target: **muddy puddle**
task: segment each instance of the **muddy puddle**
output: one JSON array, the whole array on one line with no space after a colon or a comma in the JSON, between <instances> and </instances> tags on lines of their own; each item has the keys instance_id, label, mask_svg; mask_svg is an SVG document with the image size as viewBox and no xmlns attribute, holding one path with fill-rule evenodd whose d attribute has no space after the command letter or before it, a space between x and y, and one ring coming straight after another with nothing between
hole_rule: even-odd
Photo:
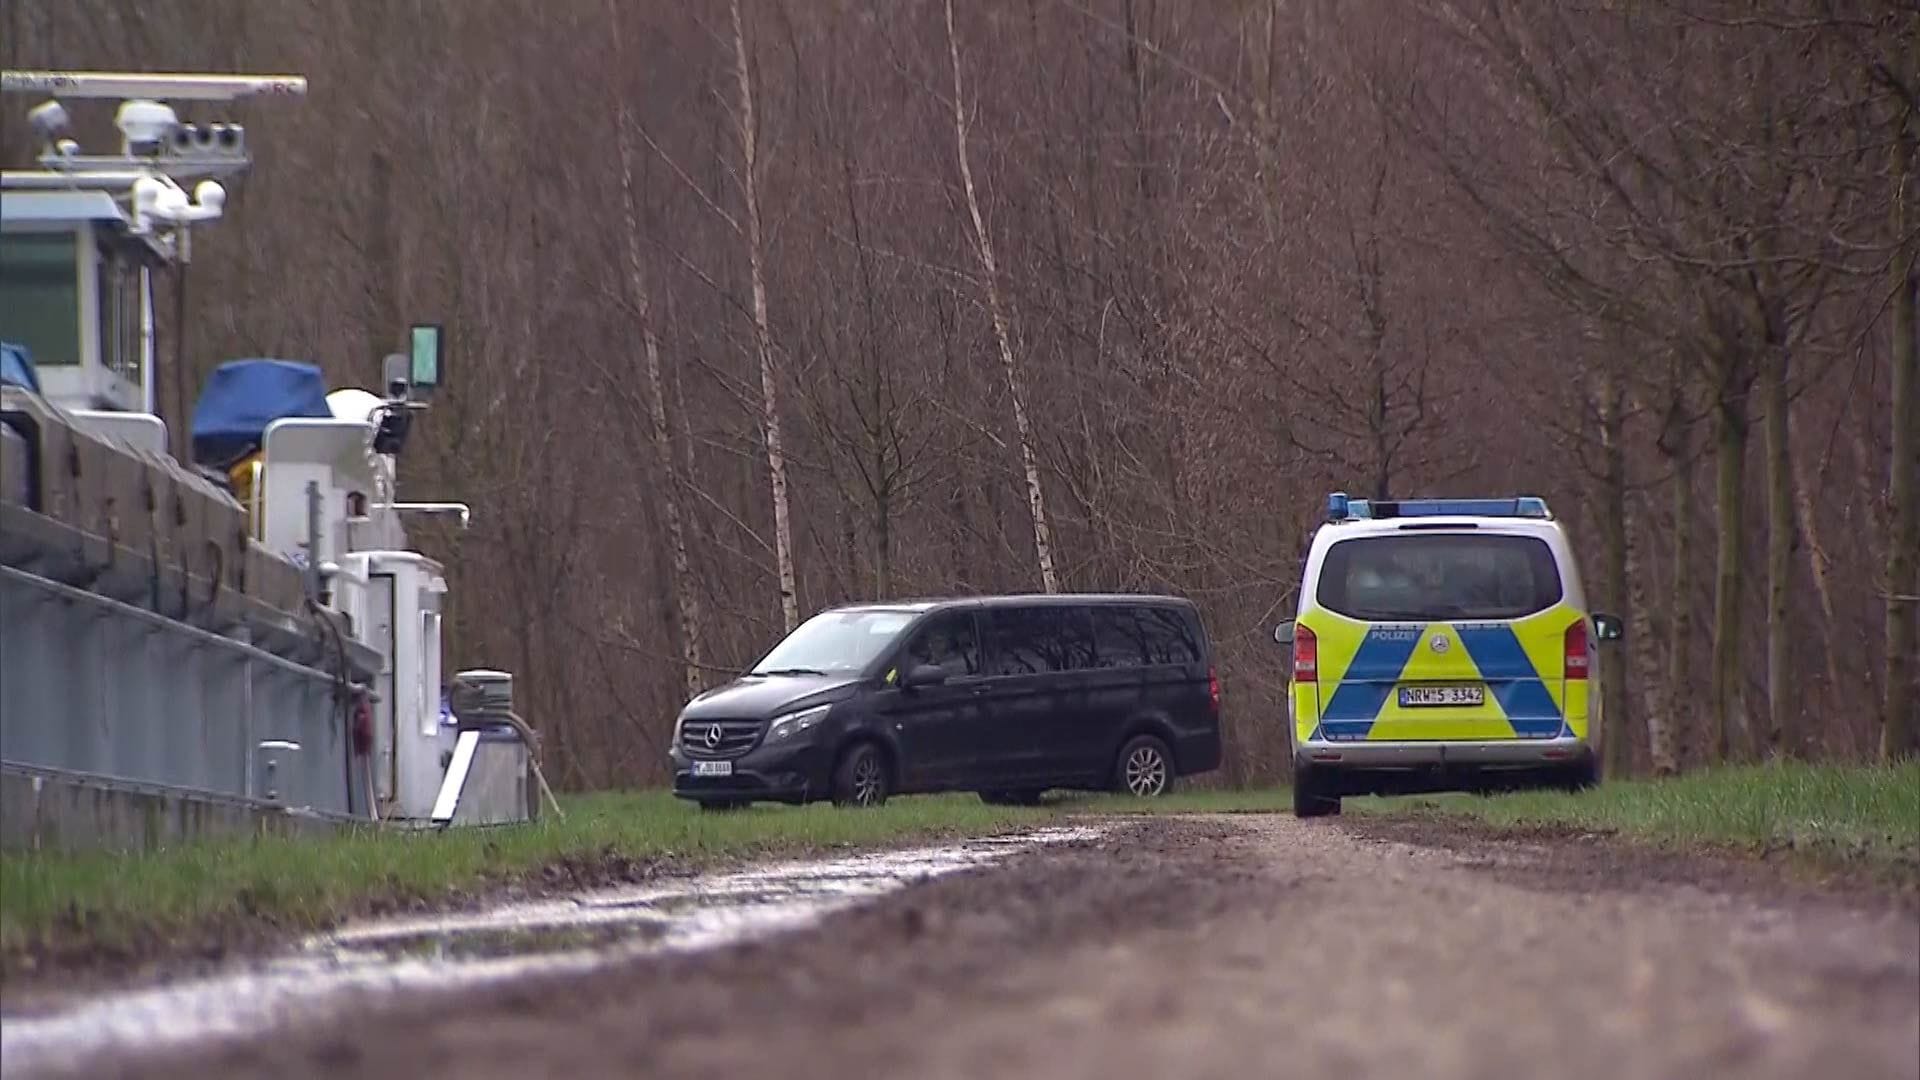
<instances>
[{"instance_id":1,"label":"muddy puddle","mask_svg":"<svg viewBox=\"0 0 1920 1080\"><path fill-rule=\"evenodd\" d=\"M10 1080L33 1075L86 1073L90 1064L195 1043L260 1035L284 1024L324 1021L392 997L426 999L513 979L577 973L653 953L717 948L802 928L826 916L932 877L985 866L1016 852L1039 846L1095 839L1096 828L1059 828L1007 837L817 861L784 863L657 886L600 891L475 911L360 922L303 941L285 952L202 978L105 994L34 1011L0 1011L0 1072Z\"/></svg>"}]
</instances>

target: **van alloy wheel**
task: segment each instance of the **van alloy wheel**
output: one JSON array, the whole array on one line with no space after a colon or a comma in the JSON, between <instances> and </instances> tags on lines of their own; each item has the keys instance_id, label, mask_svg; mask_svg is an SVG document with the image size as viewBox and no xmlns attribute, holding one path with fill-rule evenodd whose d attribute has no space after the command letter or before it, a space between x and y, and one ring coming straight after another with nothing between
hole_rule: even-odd
<instances>
[{"instance_id":1,"label":"van alloy wheel","mask_svg":"<svg viewBox=\"0 0 1920 1080\"><path fill-rule=\"evenodd\" d=\"M888 799L891 780L888 763L882 751L872 743L860 743L846 752L835 769L832 780L832 801L838 806L859 808L879 806Z\"/></svg>"},{"instance_id":2,"label":"van alloy wheel","mask_svg":"<svg viewBox=\"0 0 1920 1080\"><path fill-rule=\"evenodd\" d=\"M853 772L853 786L854 804L861 806L873 806L883 797L884 783L879 763L873 755L862 755L856 763Z\"/></svg>"},{"instance_id":3,"label":"van alloy wheel","mask_svg":"<svg viewBox=\"0 0 1920 1080\"><path fill-rule=\"evenodd\" d=\"M1157 739L1150 736L1143 736L1131 741L1122 752L1118 778L1120 788L1132 796L1145 798L1156 797L1165 794L1171 781L1172 771L1165 746Z\"/></svg>"}]
</instances>

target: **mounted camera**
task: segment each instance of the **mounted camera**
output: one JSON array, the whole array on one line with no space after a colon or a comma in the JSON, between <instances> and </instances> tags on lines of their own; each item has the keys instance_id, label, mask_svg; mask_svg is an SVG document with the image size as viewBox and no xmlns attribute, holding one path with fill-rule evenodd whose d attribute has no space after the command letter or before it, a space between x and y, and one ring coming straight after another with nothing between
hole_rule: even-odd
<instances>
[{"instance_id":1,"label":"mounted camera","mask_svg":"<svg viewBox=\"0 0 1920 1080\"><path fill-rule=\"evenodd\" d=\"M442 383L443 363L442 327L438 324L415 324L409 329L408 352L388 354L383 361L383 381L387 402L378 412L379 419L374 438L374 451L384 454L397 454L403 448L414 411L425 411L429 406L422 398L429 396Z\"/></svg>"},{"instance_id":2,"label":"mounted camera","mask_svg":"<svg viewBox=\"0 0 1920 1080\"><path fill-rule=\"evenodd\" d=\"M377 454L396 455L403 449L410 428L412 416L411 387L408 377L409 357L398 353L385 356L383 363L383 380L386 391L386 403L375 412L378 418L372 447Z\"/></svg>"},{"instance_id":3,"label":"mounted camera","mask_svg":"<svg viewBox=\"0 0 1920 1080\"><path fill-rule=\"evenodd\" d=\"M180 126L177 116L172 108L158 101L142 99L124 101L115 115L115 125L123 135L123 153L132 157L155 157Z\"/></svg>"}]
</instances>

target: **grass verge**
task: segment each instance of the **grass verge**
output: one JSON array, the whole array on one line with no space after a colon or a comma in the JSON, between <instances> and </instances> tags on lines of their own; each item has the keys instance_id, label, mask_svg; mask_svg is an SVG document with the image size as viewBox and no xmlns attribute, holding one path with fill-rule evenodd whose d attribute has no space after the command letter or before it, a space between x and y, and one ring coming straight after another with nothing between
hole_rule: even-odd
<instances>
[{"instance_id":1,"label":"grass verge","mask_svg":"<svg viewBox=\"0 0 1920 1080\"><path fill-rule=\"evenodd\" d=\"M268 837L208 843L143 855L8 853L0 857L0 958L62 939L104 949L129 948L178 931L251 922L282 929L315 928L374 905L442 901L479 888L530 878L552 868L617 860L629 871L656 862L687 868L731 858L765 857L960 835L983 835L1035 823L1044 812L987 806L971 795L897 799L876 810L851 814L822 804L801 808L758 806L727 814L703 813L663 792L582 795L565 801L566 819L547 818L526 827L399 834L357 831L319 838Z\"/></svg>"},{"instance_id":2,"label":"grass verge","mask_svg":"<svg viewBox=\"0 0 1920 1080\"><path fill-rule=\"evenodd\" d=\"M1870 767L1790 763L1712 769L1671 779L1615 781L1575 794L1546 791L1524 792L1491 797L1454 796L1350 800L1354 809L1379 813L1435 812L1472 818L1502 830L1553 827L1605 832L1666 847L1720 847L1755 853L1793 852L1827 862L1865 860L1899 872L1901 877L1920 877L1920 761L1898 765Z\"/></svg>"},{"instance_id":3,"label":"grass verge","mask_svg":"<svg viewBox=\"0 0 1920 1080\"><path fill-rule=\"evenodd\" d=\"M567 799L567 817L521 827L410 834L354 832L315 839L267 838L218 842L135 856L6 853L0 856L0 972L23 954L87 949L136 955L164 951L195 932L218 938L233 928L280 931L309 929L379 907L434 904L558 872L557 886L572 888L642 875L657 865L686 870L723 861L989 834L1037 825L1064 815L1096 814L1288 812L1289 790L1279 788L1182 791L1152 802L1116 796L1071 796L1037 808L993 807L970 795L900 798L877 810L852 813L821 805L799 808L759 806L731 814L702 813L662 792L599 794ZM1532 792L1486 798L1463 796L1349 800L1352 810L1369 813L1458 815L1500 830L1555 828L1607 833L1671 848L1716 847L1768 853L1786 850L1828 863L1866 861L1905 880L1920 881L1920 762L1894 767L1784 765L1718 769L1669 780L1612 782L1579 794Z\"/></svg>"}]
</instances>

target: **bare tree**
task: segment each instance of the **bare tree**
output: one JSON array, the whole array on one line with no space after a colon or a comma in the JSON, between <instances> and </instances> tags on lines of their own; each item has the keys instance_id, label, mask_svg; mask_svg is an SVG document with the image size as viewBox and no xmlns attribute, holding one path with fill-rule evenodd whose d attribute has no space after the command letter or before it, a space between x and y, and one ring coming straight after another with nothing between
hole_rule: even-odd
<instances>
[{"instance_id":1,"label":"bare tree","mask_svg":"<svg viewBox=\"0 0 1920 1080\"><path fill-rule=\"evenodd\" d=\"M1598 518L1603 549L1605 604L1631 621L1635 604L1629 584L1632 558L1631 521L1627 507L1629 490L1624 429L1628 396L1613 362L1598 362L1592 400L1602 451ZM1606 775L1624 777L1632 772L1636 716L1627 693L1629 666L1625 663L1609 663L1602 666L1601 695L1604 729L1599 734Z\"/></svg>"},{"instance_id":2,"label":"bare tree","mask_svg":"<svg viewBox=\"0 0 1920 1080\"><path fill-rule=\"evenodd\" d=\"M755 346L758 355L762 398L761 419L774 505L774 539L781 606L786 630L791 631L799 622L797 581L795 572L786 458L779 405L780 379L768 308L759 170L759 132L748 51L739 0L729 0L737 86L737 132L742 165L740 179L742 189L752 295Z\"/></svg>"},{"instance_id":3,"label":"bare tree","mask_svg":"<svg viewBox=\"0 0 1920 1080\"><path fill-rule=\"evenodd\" d=\"M662 478L661 507L666 520L676 607L681 638L686 696L698 696L706 683L701 612L688 553L682 496L683 479L676 465L672 431L669 421L653 300L647 278L635 176L634 122L624 92L616 91L616 140L625 235L625 283L641 336L649 409L649 429L657 467ZM623 62L628 54L616 0L609 0L606 11L617 55Z\"/></svg>"},{"instance_id":4,"label":"bare tree","mask_svg":"<svg viewBox=\"0 0 1920 1080\"><path fill-rule=\"evenodd\" d=\"M1920 93L1920 46L1908 41L1913 52L1913 80L1900 84L1902 100L1891 145L1893 189L1892 233L1898 244L1891 266L1891 425L1893 435L1889 475L1890 531L1886 571L1885 668L1880 755L1885 760L1920 755L1920 699L1916 699L1914 685L1920 670L1920 546L1920 340L1920 211L1915 208L1920 199Z\"/></svg>"},{"instance_id":5,"label":"bare tree","mask_svg":"<svg viewBox=\"0 0 1920 1080\"><path fill-rule=\"evenodd\" d=\"M766 311L766 248L760 223L760 126L756 120L751 67L747 61L747 33L739 18L739 0L732 0L727 8L733 20L733 74L739 85L739 157L741 161L741 192L747 201L747 270L753 279L753 343L760 356L760 423L766 439L766 468L774 486L774 556L780 572L780 611L789 631L801 624L801 596L793 568L793 514L787 502L787 451L780 432L780 369L774 355L774 332Z\"/></svg>"},{"instance_id":6,"label":"bare tree","mask_svg":"<svg viewBox=\"0 0 1920 1080\"><path fill-rule=\"evenodd\" d=\"M1027 403L1027 392L1021 366L1016 356L1002 292L991 233L982 212L971 162L966 96L952 0L945 0L944 8L947 43L952 75L954 135L961 179L971 227L974 252L978 259L994 337L1002 360L1017 431L1038 568L1043 590L1051 594L1059 591L1043 481L1034 447L1034 434Z\"/></svg>"},{"instance_id":7,"label":"bare tree","mask_svg":"<svg viewBox=\"0 0 1920 1080\"><path fill-rule=\"evenodd\" d=\"M1258 631L1296 598L1300 553L1325 490L1540 493L1573 528L1595 603L1621 608L1633 638L1601 688L1609 771L1642 757L1661 775L1730 753L1912 754L1917 645L1913 162L1920 11L1890 0L1640 0L1625 6L1450 0L1418 4L1261 0L1229 6L1132 0L916 5L415 0L370 21L310 0L29 0L6 8L9 66L216 70L285 65L326 93L256 120L265 157L198 248L182 309L161 311L162 341L191 337L180 412L207 366L229 355L314 357L337 383L362 383L399 321L441 317L458 362L409 448L404 484L481 507L472 531L416 534L449 567L454 661L512 665L568 785L658 782L673 709L706 673L739 669L800 615L802 595L1002 592L1038 584L1179 592L1202 605L1227 689L1228 778L1266 780L1286 773L1288 740L1273 724L1286 659ZM623 91L559 113L549 105L582 79ZM9 168L33 149L0 123Z\"/></svg>"}]
</instances>

